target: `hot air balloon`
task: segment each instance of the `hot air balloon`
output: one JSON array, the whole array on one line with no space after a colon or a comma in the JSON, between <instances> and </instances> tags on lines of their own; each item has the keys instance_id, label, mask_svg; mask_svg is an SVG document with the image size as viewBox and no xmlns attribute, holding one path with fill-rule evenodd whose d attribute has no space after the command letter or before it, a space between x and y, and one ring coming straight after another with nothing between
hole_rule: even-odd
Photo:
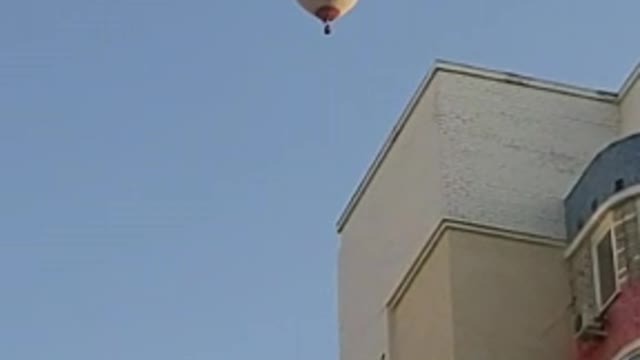
<instances>
[{"instance_id":1,"label":"hot air balloon","mask_svg":"<svg viewBox=\"0 0 640 360\"><path fill-rule=\"evenodd\" d=\"M325 24L324 33L328 36L331 32L331 23L351 10L356 4L358 0L298 0L299 4L308 12L320 20Z\"/></svg>"}]
</instances>

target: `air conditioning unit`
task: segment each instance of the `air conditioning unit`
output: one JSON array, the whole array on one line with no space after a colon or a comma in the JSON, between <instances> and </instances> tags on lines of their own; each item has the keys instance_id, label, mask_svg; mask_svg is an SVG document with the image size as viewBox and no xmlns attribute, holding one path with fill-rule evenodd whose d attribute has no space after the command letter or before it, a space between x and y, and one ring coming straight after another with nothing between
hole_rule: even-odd
<instances>
[{"instance_id":1,"label":"air conditioning unit","mask_svg":"<svg viewBox=\"0 0 640 360\"><path fill-rule=\"evenodd\" d=\"M602 338L606 336L606 333L604 327L604 322L600 319L590 315L585 311L580 311L574 315L573 322L573 327L574 337L580 340L593 340Z\"/></svg>"}]
</instances>

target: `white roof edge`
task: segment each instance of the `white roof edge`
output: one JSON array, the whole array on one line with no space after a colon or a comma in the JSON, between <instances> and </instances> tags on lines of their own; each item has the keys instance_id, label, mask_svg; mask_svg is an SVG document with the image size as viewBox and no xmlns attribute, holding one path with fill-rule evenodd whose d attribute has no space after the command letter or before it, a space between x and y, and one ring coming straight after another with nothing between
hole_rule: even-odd
<instances>
[{"instance_id":1,"label":"white roof edge","mask_svg":"<svg viewBox=\"0 0 640 360\"><path fill-rule=\"evenodd\" d=\"M479 77L484 79L511 83L517 85L528 87L580 97L608 102L614 102L618 97L618 93L600 89L579 86L561 82L539 78L519 73L482 67L466 64L443 60L436 60L436 66L437 70L441 70Z\"/></svg>"},{"instance_id":2,"label":"white roof edge","mask_svg":"<svg viewBox=\"0 0 640 360\"><path fill-rule=\"evenodd\" d=\"M619 98L619 93L577 86L533 77L517 73L497 70L444 60L437 58L421 82L390 132L347 203L336 224L337 232L341 233L353 212L397 139L420 99L439 71L444 71L482 78L488 80L504 82L522 86L600 101L609 102L616 102ZM640 73L640 66L635 70L636 78ZM630 87L632 82L628 82Z\"/></svg>"},{"instance_id":3,"label":"white roof edge","mask_svg":"<svg viewBox=\"0 0 640 360\"><path fill-rule=\"evenodd\" d=\"M618 94L619 101L623 101L631 89L640 78L640 61L632 71L627 77L622 86Z\"/></svg>"}]
</instances>

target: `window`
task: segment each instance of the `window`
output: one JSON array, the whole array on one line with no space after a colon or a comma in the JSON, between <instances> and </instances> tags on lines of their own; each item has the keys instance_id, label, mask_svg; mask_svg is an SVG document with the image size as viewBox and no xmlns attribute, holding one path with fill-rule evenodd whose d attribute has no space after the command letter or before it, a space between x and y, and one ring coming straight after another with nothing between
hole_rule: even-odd
<instances>
[{"instance_id":1,"label":"window","mask_svg":"<svg viewBox=\"0 0 640 360\"><path fill-rule=\"evenodd\" d=\"M640 360L640 339L637 340L624 347L616 356L611 359L613 360Z\"/></svg>"},{"instance_id":2,"label":"window","mask_svg":"<svg viewBox=\"0 0 640 360\"><path fill-rule=\"evenodd\" d=\"M594 245L593 251L594 273L595 278L596 300L599 309L602 311L612 302L619 289L618 287L617 268L617 253L615 249L615 243L613 233L611 228L607 228L606 232L597 239Z\"/></svg>"},{"instance_id":3,"label":"window","mask_svg":"<svg viewBox=\"0 0 640 360\"><path fill-rule=\"evenodd\" d=\"M640 350L637 350L621 358L621 360L640 360Z\"/></svg>"}]
</instances>

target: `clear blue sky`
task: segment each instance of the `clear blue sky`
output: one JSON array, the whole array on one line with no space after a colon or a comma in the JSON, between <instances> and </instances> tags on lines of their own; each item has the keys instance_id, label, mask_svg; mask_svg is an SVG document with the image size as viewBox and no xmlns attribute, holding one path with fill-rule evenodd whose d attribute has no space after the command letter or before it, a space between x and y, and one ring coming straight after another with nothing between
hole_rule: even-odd
<instances>
[{"instance_id":1,"label":"clear blue sky","mask_svg":"<svg viewBox=\"0 0 640 360\"><path fill-rule=\"evenodd\" d=\"M335 36L324 38L321 26L299 9L294 1L152 0L6 0L0 16L0 358L16 360L181 360L244 359L315 360L337 359L336 268L337 239L333 225L345 202L418 83L436 57L522 72L552 79L616 90L640 56L637 36L639 1L365 0L335 27Z\"/></svg>"}]
</instances>

